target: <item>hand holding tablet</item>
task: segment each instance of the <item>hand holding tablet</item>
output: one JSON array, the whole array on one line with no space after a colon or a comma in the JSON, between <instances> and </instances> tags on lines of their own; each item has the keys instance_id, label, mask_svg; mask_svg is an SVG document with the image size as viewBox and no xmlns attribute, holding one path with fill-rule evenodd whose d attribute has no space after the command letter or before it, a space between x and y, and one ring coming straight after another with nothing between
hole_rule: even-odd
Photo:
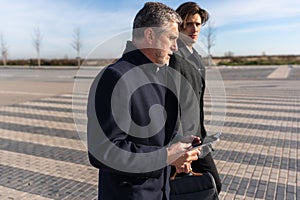
<instances>
[{"instance_id":1,"label":"hand holding tablet","mask_svg":"<svg viewBox=\"0 0 300 200\"><path fill-rule=\"evenodd\" d=\"M213 144L214 143L220 140L221 133L220 132L213 135L207 136L202 140L204 141L201 141L197 139L193 140L192 144L192 148L188 150L192 150L196 148L202 147Z\"/></svg>"}]
</instances>

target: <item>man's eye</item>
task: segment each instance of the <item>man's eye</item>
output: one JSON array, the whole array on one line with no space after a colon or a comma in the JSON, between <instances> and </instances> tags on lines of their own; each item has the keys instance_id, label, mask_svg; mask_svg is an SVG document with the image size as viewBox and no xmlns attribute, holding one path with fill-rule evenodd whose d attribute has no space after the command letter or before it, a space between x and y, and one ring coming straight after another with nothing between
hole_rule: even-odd
<instances>
[{"instance_id":1,"label":"man's eye","mask_svg":"<svg viewBox=\"0 0 300 200\"><path fill-rule=\"evenodd\" d=\"M192 22L187 22L186 24L187 26L191 26L196 25L197 27L202 25L201 24L201 23L194 22L196 23Z\"/></svg>"}]
</instances>

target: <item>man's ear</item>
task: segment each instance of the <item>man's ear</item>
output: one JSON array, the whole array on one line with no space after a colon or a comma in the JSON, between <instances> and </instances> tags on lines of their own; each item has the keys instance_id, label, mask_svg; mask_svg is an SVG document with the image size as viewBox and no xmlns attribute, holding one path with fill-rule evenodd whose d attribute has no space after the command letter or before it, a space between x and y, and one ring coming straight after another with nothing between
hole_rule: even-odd
<instances>
[{"instance_id":1,"label":"man's ear","mask_svg":"<svg viewBox=\"0 0 300 200\"><path fill-rule=\"evenodd\" d=\"M152 28L146 28L144 31L144 36L146 40L149 45L152 45L155 38L155 33Z\"/></svg>"}]
</instances>

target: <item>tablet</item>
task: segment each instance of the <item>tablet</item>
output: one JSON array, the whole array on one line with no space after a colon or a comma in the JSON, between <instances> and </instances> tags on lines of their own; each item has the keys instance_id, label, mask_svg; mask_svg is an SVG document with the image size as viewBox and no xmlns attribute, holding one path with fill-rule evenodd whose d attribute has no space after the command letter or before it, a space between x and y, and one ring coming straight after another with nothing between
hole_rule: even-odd
<instances>
[{"instance_id":1,"label":"tablet","mask_svg":"<svg viewBox=\"0 0 300 200\"><path fill-rule=\"evenodd\" d=\"M193 150L195 148L200 147L198 146L202 147L212 144L220 140L221 133L220 132L218 133L213 135L207 136L205 137L201 143L196 144L192 144L193 147L189 150Z\"/></svg>"}]
</instances>

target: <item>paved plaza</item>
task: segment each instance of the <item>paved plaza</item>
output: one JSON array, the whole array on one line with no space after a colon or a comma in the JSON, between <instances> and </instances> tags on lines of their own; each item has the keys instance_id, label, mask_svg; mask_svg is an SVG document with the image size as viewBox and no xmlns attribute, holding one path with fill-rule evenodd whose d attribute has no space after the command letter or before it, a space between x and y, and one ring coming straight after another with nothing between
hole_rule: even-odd
<instances>
[{"instance_id":1,"label":"paved plaza","mask_svg":"<svg viewBox=\"0 0 300 200\"><path fill-rule=\"evenodd\" d=\"M213 154L222 180L223 186L220 199L230 200L235 199L284 199L293 200L300 199L300 66L292 66L281 68L275 66L265 67L218 67L222 77L226 94L226 117L219 123L223 124L221 140L214 145L215 150ZM97 199L97 170L89 165L86 148L75 129L84 130L84 124L79 117L75 114L76 127L73 113L84 113L85 105L85 99L78 94L72 103L73 92L69 91L55 94L51 91L48 95L39 97L36 92L36 98L26 98L21 101L10 101L0 106L0 200L19 200L26 199L46 200L53 199L84 200ZM220 97L212 103L211 94L214 89L209 89L205 96L205 106L207 130L215 128L211 122L220 118L213 119L209 117L223 115L224 98ZM2 91L1 97L9 94ZM216 69L208 69L209 73ZM25 93L30 96L30 92Z\"/></svg>"}]
</instances>

